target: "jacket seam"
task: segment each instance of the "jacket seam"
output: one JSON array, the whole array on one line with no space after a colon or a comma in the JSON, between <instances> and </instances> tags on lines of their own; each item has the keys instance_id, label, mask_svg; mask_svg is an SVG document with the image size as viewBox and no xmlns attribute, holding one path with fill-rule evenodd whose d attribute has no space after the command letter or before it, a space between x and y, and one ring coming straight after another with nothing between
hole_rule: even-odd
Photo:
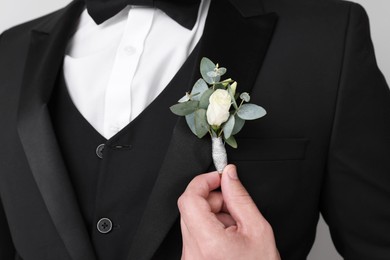
<instances>
[{"instance_id":1,"label":"jacket seam","mask_svg":"<svg viewBox=\"0 0 390 260\"><path fill-rule=\"evenodd\" d=\"M337 85L336 96L333 107L332 124L331 122L330 133L328 139L328 144L326 156L325 161L325 167L324 171L323 180L325 179L328 172L330 152L332 147L334 135L334 130L336 122L336 115L338 111L338 106L340 98L340 93L342 88L342 84L345 68L346 57L346 53L348 41L348 37L352 28L350 28L351 24L353 3L349 3L347 24L345 28L342 55L339 72ZM321 191L321 199L324 186L324 182L322 182ZM322 213L321 206L320 208Z\"/></svg>"}]
</instances>

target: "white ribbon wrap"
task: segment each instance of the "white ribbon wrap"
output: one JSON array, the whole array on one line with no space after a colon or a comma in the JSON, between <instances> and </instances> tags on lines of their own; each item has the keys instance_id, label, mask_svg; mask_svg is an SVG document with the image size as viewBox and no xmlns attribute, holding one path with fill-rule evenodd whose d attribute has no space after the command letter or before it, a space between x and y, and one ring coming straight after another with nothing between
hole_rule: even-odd
<instances>
[{"instance_id":1,"label":"white ribbon wrap","mask_svg":"<svg viewBox=\"0 0 390 260\"><path fill-rule=\"evenodd\" d=\"M223 171L223 170L227 164L227 155L226 151L225 146L221 137L211 137L212 139L212 156L215 167L217 171L221 174Z\"/></svg>"}]
</instances>

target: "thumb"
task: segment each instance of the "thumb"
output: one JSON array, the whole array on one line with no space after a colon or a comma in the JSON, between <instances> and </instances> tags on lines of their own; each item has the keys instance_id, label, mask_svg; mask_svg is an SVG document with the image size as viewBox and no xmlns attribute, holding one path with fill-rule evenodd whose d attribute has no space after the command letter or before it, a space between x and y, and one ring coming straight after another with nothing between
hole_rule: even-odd
<instances>
[{"instance_id":1,"label":"thumb","mask_svg":"<svg viewBox=\"0 0 390 260\"><path fill-rule=\"evenodd\" d=\"M230 214L237 223L239 225L250 228L251 225L257 224L261 221L265 220L258 209L251 197L247 191L238 178L236 167L233 165L229 165L224 168L222 175L221 187L223 198L227 208Z\"/></svg>"}]
</instances>

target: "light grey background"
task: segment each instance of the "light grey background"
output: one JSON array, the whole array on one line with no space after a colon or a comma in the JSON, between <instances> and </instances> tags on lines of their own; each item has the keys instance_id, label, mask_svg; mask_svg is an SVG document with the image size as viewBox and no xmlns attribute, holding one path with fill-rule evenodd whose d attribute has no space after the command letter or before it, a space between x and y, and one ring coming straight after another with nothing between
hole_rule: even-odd
<instances>
[{"instance_id":1,"label":"light grey background","mask_svg":"<svg viewBox=\"0 0 390 260\"><path fill-rule=\"evenodd\" d=\"M390 0L354 0L365 7L369 15L371 23L372 36L376 52L378 63L388 82L390 81L390 5ZM40 16L64 6L71 1L69 0L7 0L0 0L0 32L1 32L12 26ZM321 218L318 227L316 241L308 258L310 260L337 260L342 259L337 253L334 248L330 238L327 226Z\"/></svg>"}]
</instances>

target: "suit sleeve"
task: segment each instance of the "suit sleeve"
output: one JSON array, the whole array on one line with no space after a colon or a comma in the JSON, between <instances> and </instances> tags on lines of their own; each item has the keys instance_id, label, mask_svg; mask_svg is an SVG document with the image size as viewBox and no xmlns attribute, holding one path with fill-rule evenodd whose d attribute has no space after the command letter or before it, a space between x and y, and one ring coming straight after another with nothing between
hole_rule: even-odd
<instances>
[{"instance_id":1,"label":"suit sleeve","mask_svg":"<svg viewBox=\"0 0 390 260\"><path fill-rule=\"evenodd\" d=\"M350 17L345 39L345 49L331 137L328 158L326 174L322 194L321 210L324 217L329 226L333 241L338 251L345 259L366 260L390 259L390 92L383 76L377 66L370 34L369 24L367 15L363 8L356 4L352 4L350 10Z\"/></svg>"}]
</instances>

